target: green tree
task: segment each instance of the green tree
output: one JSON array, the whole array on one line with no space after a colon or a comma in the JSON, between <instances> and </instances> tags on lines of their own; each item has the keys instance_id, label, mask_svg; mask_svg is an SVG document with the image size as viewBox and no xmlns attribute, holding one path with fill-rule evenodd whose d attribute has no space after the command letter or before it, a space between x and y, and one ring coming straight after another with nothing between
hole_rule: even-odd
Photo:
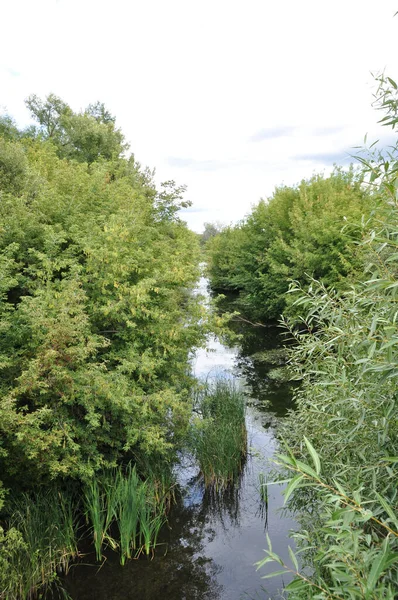
<instances>
[{"instance_id":1,"label":"green tree","mask_svg":"<svg viewBox=\"0 0 398 600\"><path fill-rule=\"evenodd\" d=\"M223 225L219 222L213 223L206 222L205 224L204 222L204 230L202 234L201 235L200 240L201 246L205 246L208 240L214 237L219 234L222 230L223 229Z\"/></svg>"},{"instance_id":2,"label":"green tree","mask_svg":"<svg viewBox=\"0 0 398 600\"><path fill-rule=\"evenodd\" d=\"M80 113L74 113L69 105L53 94L50 94L44 101L35 95L29 97L26 102L32 116L39 124L38 132L43 138L52 140L57 148L59 156L84 162L91 163L101 158L108 160L119 158L128 147L120 130L116 128L115 119L109 112L102 103L98 102L88 106L86 110Z\"/></svg>"},{"instance_id":3,"label":"green tree","mask_svg":"<svg viewBox=\"0 0 398 600\"><path fill-rule=\"evenodd\" d=\"M168 460L176 447L189 417L189 380L187 366L190 349L203 339L205 324L198 324L204 310L190 291L198 276L199 249L196 237L178 218L177 213L183 202L182 189L169 182L158 193L148 171L142 170L133 157L108 160L103 156L89 164L64 158L53 138L63 139L63 115L54 108L55 120L59 118L51 136L25 138L18 142L0 140L0 267L1 271L0 412L0 466L6 484L15 487L19 481L26 485L57 478L86 478L101 468L115 464L126 456L151 460ZM102 105L95 107L100 119L108 119ZM97 124L96 116L92 115L81 118Z\"/></svg>"},{"instance_id":4,"label":"green tree","mask_svg":"<svg viewBox=\"0 0 398 600\"><path fill-rule=\"evenodd\" d=\"M254 318L277 319L288 304L287 290L292 279L302 284L314 277L329 285L343 287L360 272L362 265L361 253L356 242L360 241L362 233L359 224L362 216L369 216L377 200L361 186L361 175L351 170L347 172L337 168L329 177L319 175L303 181L296 187L279 186L268 201L261 200L244 221L236 226L223 231L208 244L208 260L210 280L213 288L239 290L242 309Z\"/></svg>"}]
</instances>

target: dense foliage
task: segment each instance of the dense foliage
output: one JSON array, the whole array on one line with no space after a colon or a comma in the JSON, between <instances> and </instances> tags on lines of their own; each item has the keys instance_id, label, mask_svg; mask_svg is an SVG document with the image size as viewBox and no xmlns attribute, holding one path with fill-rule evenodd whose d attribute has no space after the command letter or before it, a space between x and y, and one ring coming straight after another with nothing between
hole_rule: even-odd
<instances>
[{"instance_id":1,"label":"dense foliage","mask_svg":"<svg viewBox=\"0 0 398 600\"><path fill-rule=\"evenodd\" d=\"M77 114L55 95L43 100L33 96L26 101L39 125L20 132L10 117L0 118L0 474L0 510L0 598L33 597L36 590L54 579L57 568L76 555L76 506L85 513L99 560L106 544L120 548L121 563L138 552L151 553L164 520L165 485L158 476L143 478L143 471L168 466L186 432L206 483L220 488L238 476L247 445L242 394L223 381L199 391L192 421L188 352L203 340L207 328L200 299L190 292L198 276L199 240L177 217L184 190L167 181L158 192L148 170L143 170L128 151L123 136L105 107L98 103ZM287 308L286 327L294 340L290 365L302 383L294 395L297 407L279 431L287 450L278 459L290 478L284 496L300 521L302 529L294 535L300 555L291 551L288 565L269 548L259 567L274 562L297 576L287 587L290 599L394 600L398 586L398 528L397 477L398 449L397 376L398 146L361 157L362 171L336 169L329 177L315 176L295 187L279 187L268 202L261 201L243 223L233 227L206 226L205 243L213 288L239 291L243 312L257 319L275 319ZM385 112L384 123L395 127L398 122L398 90L393 80L381 78L376 103ZM81 498L74 499L69 490L78 490Z\"/></svg>"},{"instance_id":2,"label":"dense foliage","mask_svg":"<svg viewBox=\"0 0 398 600\"><path fill-rule=\"evenodd\" d=\"M210 238L207 244L208 268L212 287L218 290L232 290L239 291L242 312L249 317L268 320L277 319L286 307L288 300L287 292L291 279L303 284L313 277L329 285L340 287L347 285L347 281L357 277L362 265L360 253L352 242L360 239L361 230L359 226L362 216L369 216L374 199L361 185L361 174L351 169L349 173L337 168L330 176L317 175L295 187L279 186L268 201L261 200L246 219L236 226L224 228L220 233Z\"/></svg>"},{"instance_id":3,"label":"dense foliage","mask_svg":"<svg viewBox=\"0 0 398 600\"><path fill-rule=\"evenodd\" d=\"M9 117L0 119L0 284L1 288L0 389L0 470L5 489L15 492L53 483L64 486L67 481L88 481L97 471L131 460L146 464L168 461L186 427L190 414L188 365L189 351L202 341L206 325L201 317L204 310L191 290L198 277L199 245L196 237L177 216L184 190L167 181L158 192L149 171L142 169L132 156L125 156L126 146L113 118L100 103L77 115L57 97L51 96L44 101L32 96L27 102L39 125L21 133ZM0 535L0 560L5 561L10 543L20 535L14 527L6 539Z\"/></svg>"},{"instance_id":4,"label":"dense foliage","mask_svg":"<svg viewBox=\"0 0 398 600\"><path fill-rule=\"evenodd\" d=\"M278 460L293 476L286 490L286 499L300 517L302 529L294 536L303 556L302 565L291 551L292 565L286 565L270 548L260 566L275 561L298 576L288 587L290 598L394 600L398 589L398 425L397 392L398 363L397 359L398 329L397 322L398 260L397 145L388 153L375 151L369 158L361 157L368 183L373 187L380 202L370 232L364 238L362 248L365 258L362 279L345 291L339 291L314 280L309 288L294 287L291 291L306 319L289 319L286 323L297 343L292 353L292 363L303 383L296 395L297 409L280 431L289 451ZM377 99L379 107L388 109L390 125L398 122L396 84L381 77Z\"/></svg>"}]
</instances>

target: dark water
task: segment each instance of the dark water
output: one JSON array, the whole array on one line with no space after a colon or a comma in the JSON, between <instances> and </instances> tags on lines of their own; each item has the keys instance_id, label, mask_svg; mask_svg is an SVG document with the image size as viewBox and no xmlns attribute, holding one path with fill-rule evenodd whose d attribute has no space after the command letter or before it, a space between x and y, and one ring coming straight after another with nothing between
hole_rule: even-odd
<instances>
[{"instance_id":1,"label":"dark water","mask_svg":"<svg viewBox=\"0 0 398 600\"><path fill-rule=\"evenodd\" d=\"M237 328L245 334L239 345L229 348L216 339L209 342L210 352L199 351L192 362L196 377L210 377L222 374L239 378L248 393L247 422L249 453L240 479L235 486L222 494L211 493L205 490L198 476L197 467L186 458L177 474L180 486L178 501L171 511L168 528L164 529L159 547L153 560L142 558L128 562L124 567L120 566L118 554L112 552L100 569L95 564L94 556L89 554L85 557L84 562L72 568L64 583L67 590L73 600L206 600L276 599L280 597L279 592L290 579L280 577L262 581L262 575L278 568L269 565L257 572L254 563L263 557L267 531L271 539L274 550L288 561L289 530L295 527L294 521L282 511L283 503L281 486L269 486L268 511L261 501L259 490L259 474L264 473L266 477L272 467L270 461L277 447L274 430L275 425L291 405L291 386L267 375L282 363L280 352L282 339L277 328L260 328L237 322ZM206 292L206 282L202 279L200 292Z\"/></svg>"}]
</instances>

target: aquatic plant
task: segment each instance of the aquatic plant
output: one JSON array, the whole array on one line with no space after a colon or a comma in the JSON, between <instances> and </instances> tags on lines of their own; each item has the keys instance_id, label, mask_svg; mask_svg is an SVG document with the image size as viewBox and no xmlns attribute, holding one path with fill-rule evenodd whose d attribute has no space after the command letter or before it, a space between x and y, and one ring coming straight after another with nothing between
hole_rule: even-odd
<instances>
[{"instance_id":1,"label":"aquatic plant","mask_svg":"<svg viewBox=\"0 0 398 600\"><path fill-rule=\"evenodd\" d=\"M105 531L105 523L103 502L104 498L102 494L97 480L94 479L88 483L85 489L84 497L84 501L87 520L91 523L93 538L93 543L95 548L97 560L101 560L102 554L102 548Z\"/></svg>"},{"instance_id":2,"label":"aquatic plant","mask_svg":"<svg viewBox=\"0 0 398 600\"><path fill-rule=\"evenodd\" d=\"M140 527L140 517L143 505L145 505L146 495L146 483L141 481L134 466L133 469L130 464L125 475L119 470L116 474L115 483L116 497L114 517L119 531L120 542L121 564L124 564L126 559L132 557L132 550L136 550L136 542L138 531Z\"/></svg>"},{"instance_id":3,"label":"aquatic plant","mask_svg":"<svg viewBox=\"0 0 398 600\"><path fill-rule=\"evenodd\" d=\"M37 596L39 591L57 582L57 572L67 572L70 561L78 555L77 544L77 524L74 503L69 495L54 489L48 489L32 495L24 494L15 501L7 532L0 529L0 598L10 600L30 599Z\"/></svg>"},{"instance_id":4,"label":"aquatic plant","mask_svg":"<svg viewBox=\"0 0 398 600\"><path fill-rule=\"evenodd\" d=\"M287 347L281 347L258 351L251 355L251 357L254 361L268 364L278 366L284 366L288 361L289 356Z\"/></svg>"},{"instance_id":5,"label":"aquatic plant","mask_svg":"<svg viewBox=\"0 0 398 600\"><path fill-rule=\"evenodd\" d=\"M164 504L151 504L151 495L153 499L154 497L152 493L140 507L140 546L139 553L143 552L148 556L152 550L153 551L157 543L158 536L162 526L166 523L166 519L164 509Z\"/></svg>"},{"instance_id":6,"label":"aquatic plant","mask_svg":"<svg viewBox=\"0 0 398 600\"><path fill-rule=\"evenodd\" d=\"M170 460L166 460L161 456L154 456L148 457L142 454L138 454L134 459L137 471L140 473L142 478L151 484L155 502L160 505L163 501L165 506L165 512L167 513L175 499L175 476L173 470L173 466L177 459Z\"/></svg>"},{"instance_id":7,"label":"aquatic plant","mask_svg":"<svg viewBox=\"0 0 398 600\"><path fill-rule=\"evenodd\" d=\"M191 449L199 464L206 486L213 485L217 487L223 487L233 480L239 473L247 450L247 435L245 423L245 401L243 391L237 387L236 382L223 378L218 378L213 381L205 383L196 393L194 401L194 417L190 432Z\"/></svg>"},{"instance_id":8,"label":"aquatic plant","mask_svg":"<svg viewBox=\"0 0 398 600\"><path fill-rule=\"evenodd\" d=\"M130 558L143 552L148 555L155 547L160 529L166 521L166 502L167 492L162 488L158 480L154 481L150 479L142 480L138 474L136 468L129 464L126 468L120 467L87 484L84 496L86 515L92 531L97 560L101 560L104 543L116 550L119 546L122 566ZM118 534L117 538L113 537L117 528Z\"/></svg>"},{"instance_id":9,"label":"aquatic plant","mask_svg":"<svg viewBox=\"0 0 398 600\"><path fill-rule=\"evenodd\" d=\"M281 367L273 368L268 371L267 376L270 380L276 383L284 383L292 381L294 378L294 374L289 366L283 366Z\"/></svg>"}]
</instances>

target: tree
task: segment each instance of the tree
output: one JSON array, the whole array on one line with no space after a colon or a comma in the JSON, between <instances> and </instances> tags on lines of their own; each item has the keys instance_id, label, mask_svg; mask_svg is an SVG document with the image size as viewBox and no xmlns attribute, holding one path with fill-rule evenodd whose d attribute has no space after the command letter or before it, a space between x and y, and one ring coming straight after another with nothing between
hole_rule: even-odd
<instances>
[{"instance_id":1,"label":"tree","mask_svg":"<svg viewBox=\"0 0 398 600\"><path fill-rule=\"evenodd\" d=\"M369 216L374 206L375 198L361 186L361 175L351 170L347 172L337 168L330 176L316 175L294 187L280 186L268 201L261 200L244 221L234 227L225 229L208 243L209 269L211 283L216 288L239 290L242 306L245 312L257 319L277 319L288 304L287 290L291 281L295 280L301 283L317 278L326 284L339 287L347 285L352 277L356 277L362 267L362 260L357 243L363 234L358 224L362 216Z\"/></svg>"},{"instance_id":2,"label":"tree","mask_svg":"<svg viewBox=\"0 0 398 600\"><path fill-rule=\"evenodd\" d=\"M39 124L39 133L46 139L51 139L57 147L59 156L84 162L91 163L101 158L108 160L119 158L128 147L120 130L115 125L115 119L106 108L104 104L99 102L88 106L84 112L74 113L69 105L53 94L50 94L44 101L35 95L31 96L25 101L33 117Z\"/></svg>"},{"instance_id":3,"label":"tree","mask_svg":"<svg viewBox=\"0 0 398 600\"><path fill-rule=\"evenodd\" d=\"M211 223L208 222L204 223L204 230L200 238L200 242L202 246L205 246L208 240L214 237L220 233L223 229L223 225L219 222Z\"/></svg>"},{"instance_id":4,"label":"tree","mask_svg":"<svg viewBox=\"0 0 398 600\"><path fill-rule=\"evenodd\" d=\"M0 468L6 484L15 487L21 481L27 486L54 479L85 479L103 467L113 465L127 455L160 462L174 452L189 416L187 365L190 349L201 341L206 327L199 302L189 291L198 276L198 247L196 236L178 219L177 212L185 202L182 189L169 181L158 193L148 172L141 169L134 159L108 159L102 154L88 166L85 161L65 159L66 148L56 144L68 134L70 140L73 132L69 119L87 123L89 127L113 127L112 123L105 124L88 115L74 115L66 111L54 127L48 122L53 135L15 142L0 140L0 306L1 324L0 351ZM89 143L81 142L80 157L90 150ZM32 178L37 182L34 195L30 191Z\"/></svg>"},{"instance_id":5,"label":"tree","mask_svg":"<svg viewBox=\"0 0 398 600\"><path fill-rule=\"evenodd\" d=\"M297 407L280 429L287 451L278 461L291 476L285 494L290 508L297 513L301 528L295 536L301 555L300 565L294 554L290 552L292 567L272 552L271 541L266 556L258 566L274 561L281 567L297 576L286 588L290 598L338 598L342 600L395 599L398 586L398 514L397 510L398 420L397 398L398 356L397 294L398 286L398 217L397 176L398 146L395 142L388 154L374 147L371 152L364 151L360 157L363 168L363 187L370 187L375 213L373 218L358 224L364 233L361 242L363 262L362 270L348 288L338 290L313 279L310 286L295 285L290 291L302 315L284 321L296 341L291 350L291 363L302 382L295 399ZM392 79L380 77L375 106L384 111L383 123L394 127L398 121L398 87Z\"/></svg>"},{"instance_id":6,"label":"tree","mask_svg":"<svg viewBox=\"0 0 398 600\"><path fill-rule=\"evenodd\" d=\"M45 100L40 99L37 95L33 94L26 99L26 104L30 111L32 116L39 124L40 131L44 138L52 138L56 139L61 138L63 130L63 118L72 113L71 109L67 104L54 94L49 94Z\"/></svg>"}]
</instances>

